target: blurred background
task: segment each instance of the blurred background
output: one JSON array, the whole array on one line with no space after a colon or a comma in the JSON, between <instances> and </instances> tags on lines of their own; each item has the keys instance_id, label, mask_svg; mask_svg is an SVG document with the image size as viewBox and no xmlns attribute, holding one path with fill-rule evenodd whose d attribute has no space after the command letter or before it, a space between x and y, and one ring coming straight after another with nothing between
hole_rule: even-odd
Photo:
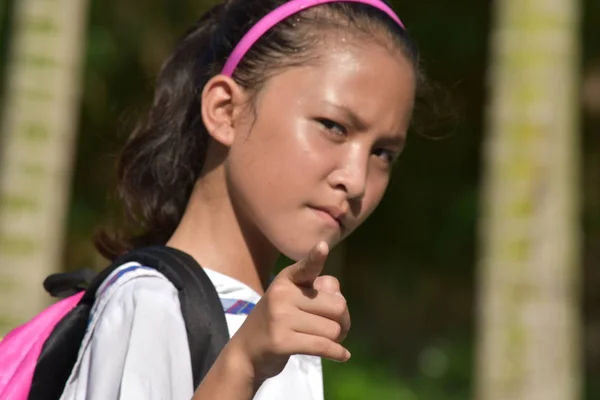
<instances>
[{"instance_id":1,"label":"blurred background","mask_svg":"<svg viewBox=\"0 0 600 400\"><path fill-rule=\"evenodd\" d=\"M335 252L330 268L340 278L354 321L347 345L354 357L346 364L324 363L326 399L466 400L515 399L600 399L600 82L600 0L507 0L391 1L420 48L428 77L442 89L434 93L442 106L439 114L426 105L419 111L420 130L411 133L405 153L395 168L387 197L369 221ZM0 336L33 316L51 301L40 286L44 276L55 271L89 267L100 269L107 264L94 250L91 239L95 227L114 221L118 206L115 200L115 158L136 119L151 99L154 77L175 41L211 4L210 0L0 0Z\"/></svg>"}]
</instances>

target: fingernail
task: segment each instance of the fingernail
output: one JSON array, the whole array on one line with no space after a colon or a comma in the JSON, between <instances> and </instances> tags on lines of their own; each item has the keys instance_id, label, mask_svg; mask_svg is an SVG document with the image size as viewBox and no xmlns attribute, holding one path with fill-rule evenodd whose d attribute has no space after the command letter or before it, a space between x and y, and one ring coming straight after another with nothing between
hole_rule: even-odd
<instances>
[{"instance_id":1,"label":"fingernail","mask_svg":"<svg viewBox=\"0 0 600 400\"><path fill-rule=\"evenodd\" d=\"M344 297L342 293L341 292L337 292L334 294L342 297Z\"/></svg>"},{"instance_id":2,"label":"fingernail","mask_svg":"<svg viewBox=\"0 0 600 400\"><path fill-rule=\"evenodd\" d=\"M319 252L323 254L327 254L329 250L329 246L327 242L325 241L320 241L318 245Z\"/></svg>"},{"instance_id":3,"label":"fingernail","mask_svg":"<svg viewBox=\"0 0 600 400\"><path fill-rule=\"evenodd\" d=\"M342 363L347 361L351 358L351 354L347 349L343 349L345 350L345 353L343 355L343 359L330 359L334 362L338 363Z\"/></svg>"}]
</instances>

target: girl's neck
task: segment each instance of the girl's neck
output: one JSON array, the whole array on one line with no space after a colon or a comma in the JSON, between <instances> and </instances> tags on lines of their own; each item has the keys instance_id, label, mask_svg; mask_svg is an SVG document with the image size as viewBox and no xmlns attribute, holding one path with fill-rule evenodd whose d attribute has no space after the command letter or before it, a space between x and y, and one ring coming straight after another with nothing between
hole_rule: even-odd
<instances>
[{"instance_id":1,"label":"girl's neck","mask_svg":"<svg viewBox=\"0 0 600 400\"><path fill-rule=\"evenodd\" d=\"M249 224L238 217L231 202L225 183L223 167L219 166L202 175L202 179L197 183L193 191L185 213L179 225L167 245L188 253L202 266L234 278L247 285L262 295L268 283L271 271L279 255L276 249L257 231Z\"/></svg>"}]
</instances>

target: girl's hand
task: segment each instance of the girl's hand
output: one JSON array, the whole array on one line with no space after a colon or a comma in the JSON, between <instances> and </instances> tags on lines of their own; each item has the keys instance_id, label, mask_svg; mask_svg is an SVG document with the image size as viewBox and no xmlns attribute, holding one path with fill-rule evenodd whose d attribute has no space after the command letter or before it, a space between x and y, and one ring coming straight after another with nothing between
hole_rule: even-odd
<instances>
[{"instance_id":1,"label":"girl's hand","mask_svg":"<svg viewBox=\"0 0 600 400\"><path fill-rule=\"evenodd\" d=\"M236 352L251 370L253 380L259 384L282 371L291 355L296 354L314 355L341 362L347 361L351 354L340 344L345 337L350 327L350 319L346 301L339 291L339 280L330 276L320 276L328 254L328 245L324 242L319 242L310 252L307 258L282 270L271 283L267 291L227 346L237 350Z\"/></svg>"}]
</instances>

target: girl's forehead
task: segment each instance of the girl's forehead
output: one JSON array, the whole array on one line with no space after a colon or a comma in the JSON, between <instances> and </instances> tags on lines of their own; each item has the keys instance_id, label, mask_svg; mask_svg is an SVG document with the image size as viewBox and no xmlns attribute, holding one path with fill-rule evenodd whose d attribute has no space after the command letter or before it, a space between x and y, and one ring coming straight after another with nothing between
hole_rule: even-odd
<instances>
[{"instance_id":1,"label":"girl's forehead","mask_svg":"<svg viewBox=\"0 0 600 400\"><path fill-rule=\"evenodd\" d=\"M288 84L302 87L308 90L321 88L325 85L349 85L367 83L384 86L397 81L414 77L414 69L409 61L398 51L391 51L387 47L375 44L377 42L359 44L355 43L337 42L337 46L330 42L330 46L322 50L316 62L307 63L306 65L290 68L288 74L282 74L282 81L286 79Z\"/></svg>"},{"instance_id":2,"label":"girl's forehead","mask_svg":"<svg viewBox=\"0 0 600 400\"><path fill-rule=\"evenodd\" d=\"M399 53L391 52L382 46L341 46L335 47L324 53L317 63L291 68L273 77L267 86L280 105L325 107L330 104L352 111L356 114L366 115L370 120L385 117L393 108L396 113L404 113L405 109L410 108L414 97L415 84L414 69L411 63Z\"/></svg>"}]
</instances>

